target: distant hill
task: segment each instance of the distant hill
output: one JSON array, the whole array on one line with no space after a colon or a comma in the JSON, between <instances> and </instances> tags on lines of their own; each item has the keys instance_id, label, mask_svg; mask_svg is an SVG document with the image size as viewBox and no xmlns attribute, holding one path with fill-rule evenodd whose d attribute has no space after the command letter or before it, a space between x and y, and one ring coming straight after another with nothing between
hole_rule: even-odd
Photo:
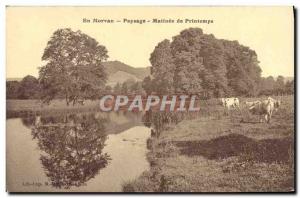
<instances>
[{"instance_id":1,"label":"distant hill","mask_svg":"<svg viewBox=\"0 0 300 198\"><path fill-rule=\"evenodd\" d=\"M130 79L132 79L136 81L142 81L146 76L150 75L150 67L139 68L135 68L119 61L107 61L109 62L104 62L103 65L105 66L106 70L108 73L108 80L107 84L111 86L114 86L117 82L122 83L127 80Z\"/></svg>"},{"instance_id":2,"label":"distant hill","mask_svg":"<svg viewBox=\"0 0 300 198\"><path fill-rule=\"evenodd\" d=\"M107 84L111 86L114 86L117 82L122 83L128 79L132 79L136 81L142 81L146 76L150 75L150 67L139 68L135 68L119 61L109 61L103 63L104 67L105 67L108 74L108 80ZM7 78L7 81L20 81L23 79L21 78Z\"/></svg>"}]
</instances>

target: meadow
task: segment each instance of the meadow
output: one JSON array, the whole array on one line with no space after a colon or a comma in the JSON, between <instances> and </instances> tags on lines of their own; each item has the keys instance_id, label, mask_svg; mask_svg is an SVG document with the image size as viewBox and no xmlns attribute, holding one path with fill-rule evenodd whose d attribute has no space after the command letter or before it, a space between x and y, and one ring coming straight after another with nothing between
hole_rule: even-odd
<instances>
[{"instance_id":1,"label":"meadow","mask_svg":"<svg viewBox=\"0 0 300 198\"><path fill-rule=\"evenodd\" d=\"M6 108L7 118L16 117L22 117L38 115L52 114L71 113L79 113L85 111L95 111L99 110L99 101L86 100L84 105L77 104L73 106L74 105L71 105L67 106L65 100L57 100L59 99L54 100L48 105L42 104L41 101L37 100L19 100L10 99L6 100Z\"/></svg>"},{"instance_id":2,"label":"meadow","mask_svg":"<svg viewBox=\"0 0 300 198\"><path fill-rule=\"evenodd\" d=\"M258 99L264 99L267 97L257 98L241 98L241 109L227 112L219 105L217 100L203 102L201 110L198 115L183 120L177 124L169 124L165 126L158 137L151 137L147 143L150 150L147 156L150 166L150 170L145 172L138 178L123 185L123 191L128 192L249 192L285 192L294 191L294 96L285 96L283 97L273 97L281 100L282 104L278 111L274 114L270 123L260 123L258 117L250 114L245 106L243 105L245 101L252 101Z\"/></svg>"}]
</instances>

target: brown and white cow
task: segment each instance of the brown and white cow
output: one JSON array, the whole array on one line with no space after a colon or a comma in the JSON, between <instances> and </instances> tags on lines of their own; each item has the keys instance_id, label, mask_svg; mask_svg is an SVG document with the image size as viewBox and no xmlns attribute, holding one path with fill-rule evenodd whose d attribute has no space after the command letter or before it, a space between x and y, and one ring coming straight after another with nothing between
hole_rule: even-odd
<instances>
[{"instance_id":1,"label":"brown and white cow","mask_svg":"<svg viewBox=\"0 0 300 198\"><path fill-rule=\"evenodd\" d=\"M273 112L278 110L279 107L281 103L279 100L276 100L270 97L268 97L268 99L261 102L255 104L250 107L249 106L249 110L252 114L256 115L263 116L266 122L269 123L272 117ZM260 117L260 122L262 122L262 120Z\"/></svg>"}]
</instances>

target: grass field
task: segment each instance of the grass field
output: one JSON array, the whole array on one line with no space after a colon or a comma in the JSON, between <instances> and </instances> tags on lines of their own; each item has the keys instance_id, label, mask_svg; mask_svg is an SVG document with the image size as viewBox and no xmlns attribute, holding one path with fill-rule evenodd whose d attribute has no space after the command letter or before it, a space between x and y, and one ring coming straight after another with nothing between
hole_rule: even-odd
<instances>
[{"instance_id":1,"label":"grass field","mask_svg":"<svg viewBox=\"0 0 300 198\"><path fill-rule=\"evenodd\" d=\"M293 96L280 97L283 102L282 106L273 116L271 123L259 123L257 116L251 116L243 106L240 111L223 112L217 104L209 104L207 108L203 107L203 113L207 114L191 120L183 120L179 124L166 126L159 138L150 138L148 141L148 146L150 150L147 156L151 167L149 171L143 173L140 177L133 181L128 182L123 185L123 191L130 192L143 192L147 191L152 192L260 192L285 192L294 191L294 100ZM250 99L242 99L241 103Z\"/></svg>"},{"instance_id":2,"label":"grass field","mask_svg":"<svg viewBox=\"0 0 300 198\"><path fill-rule=\"evenodd\" d=\"M55 100L50 103L50 105L44 105L38 100L6 100L6 105L7 117L20 117L35 114L49 114L49 113L53 114L57 113L57 114L69 112L75 113L85 111L94 111L98 110L99 101L97 100L93 101L89 100L86 100L84 105L76 104L75 106L71 105L67 106L65 100Z\"/></svg>"}]
</instances>

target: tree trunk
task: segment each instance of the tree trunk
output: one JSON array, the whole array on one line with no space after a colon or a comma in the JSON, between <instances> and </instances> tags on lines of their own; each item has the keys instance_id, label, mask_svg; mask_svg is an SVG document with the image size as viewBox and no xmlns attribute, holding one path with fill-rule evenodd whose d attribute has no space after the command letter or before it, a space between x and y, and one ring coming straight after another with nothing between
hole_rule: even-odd
<instances>
[{"instance_id":1,"label":"tree trunk","mask_svg":"<svg viewBox=\"0 0 300 198\"><path fill-rule=\"evenodd\" d=\"M76 103L77 99L76 95L73 99L73 107Z\"/></svg>"},{"instance_id":2,"label":"tree trunk","mask_svg":"<svg viewBox=\"0 0 300 198\"><path fill-rule=\"evenodd\" d=\"M67 106L69 106L69 102L67 90L66 93L65 97Z\"/></svg>"}]
</instances>

